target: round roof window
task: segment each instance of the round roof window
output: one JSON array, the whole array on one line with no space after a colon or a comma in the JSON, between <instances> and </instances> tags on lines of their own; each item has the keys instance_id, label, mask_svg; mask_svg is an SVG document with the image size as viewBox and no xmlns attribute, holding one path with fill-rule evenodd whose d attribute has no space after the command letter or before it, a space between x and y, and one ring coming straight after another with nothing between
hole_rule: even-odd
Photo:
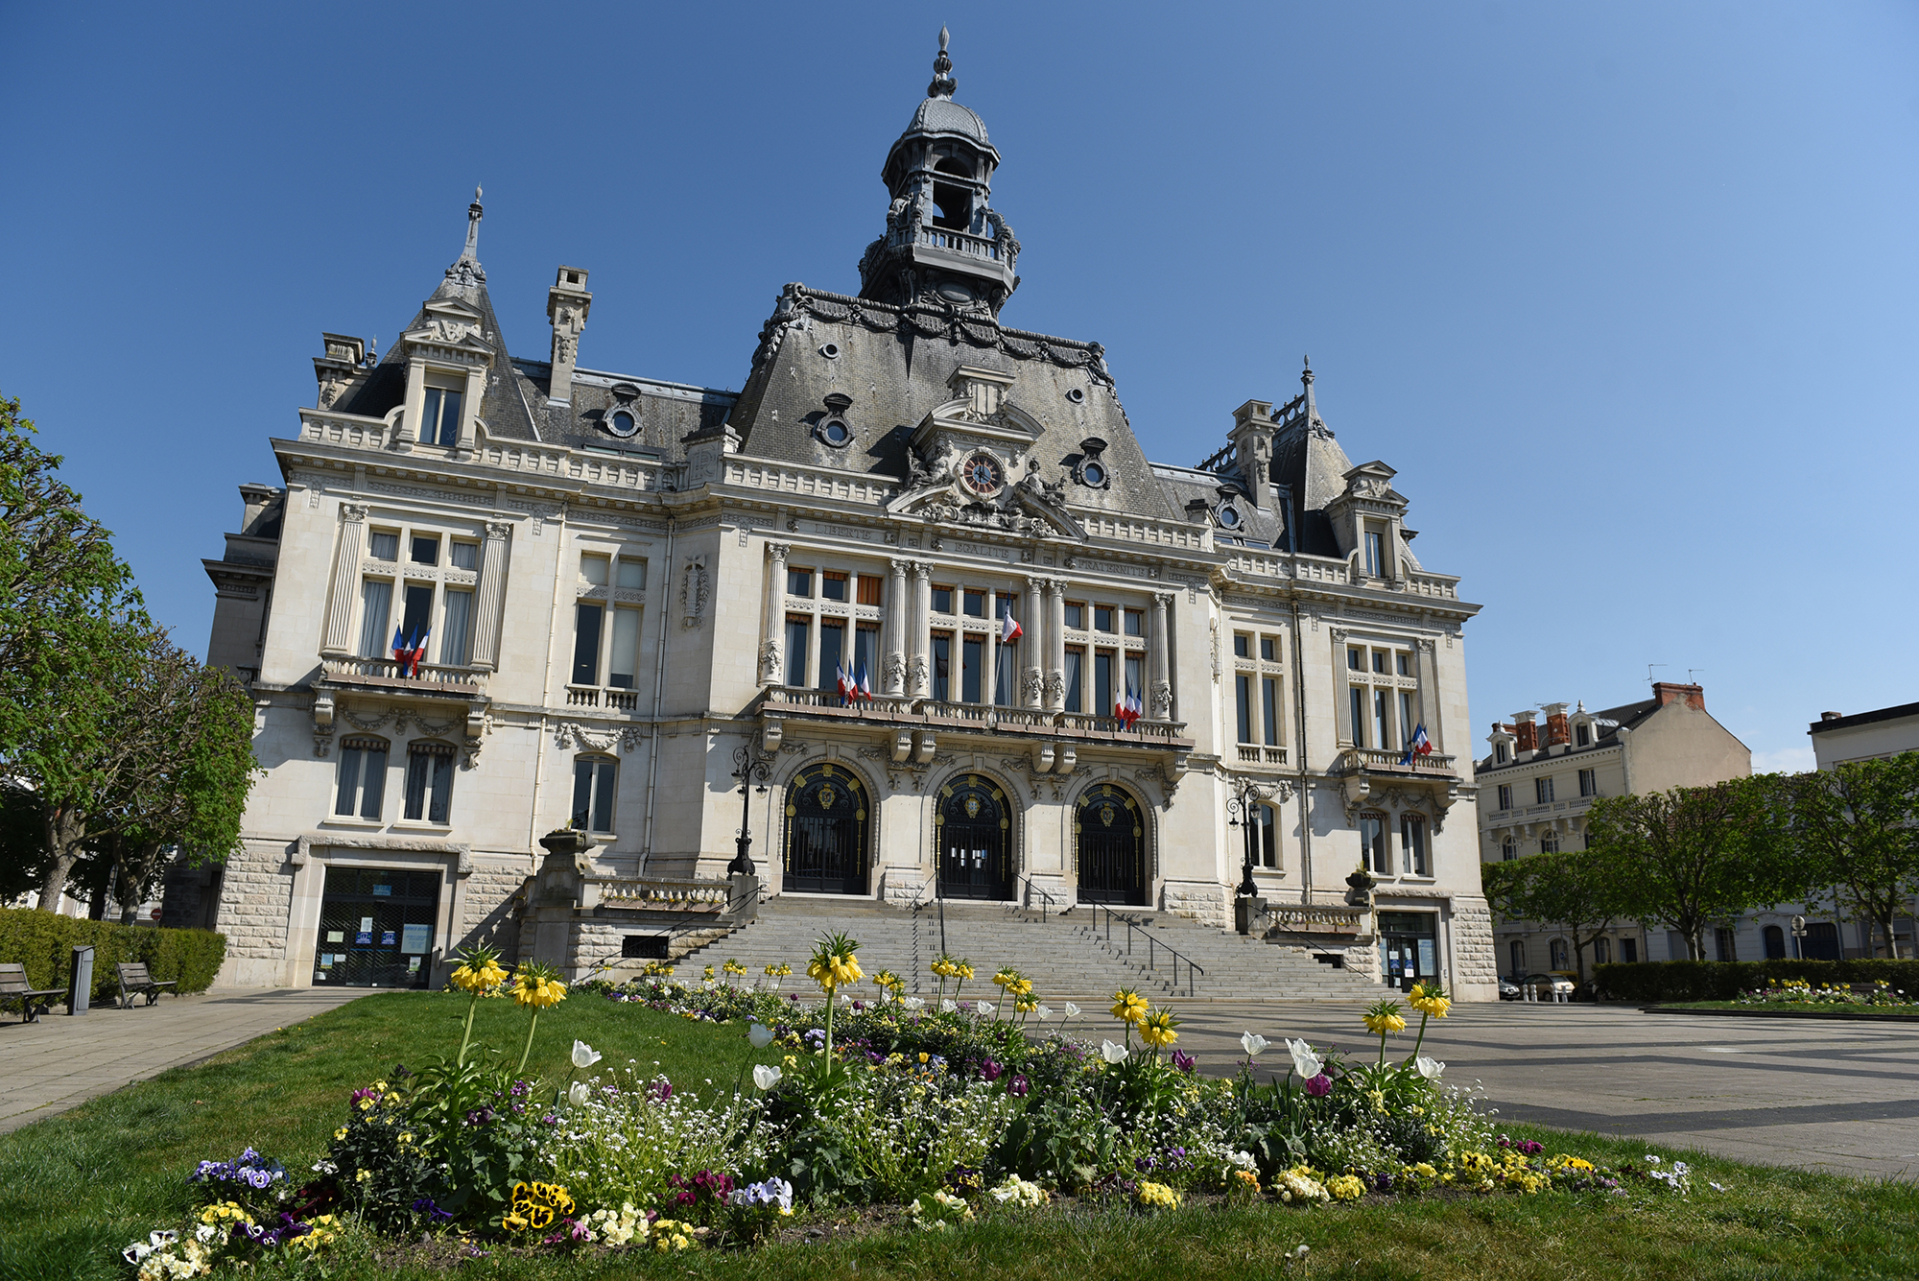
<instances>
[{"instance_id":1,"label":"round roof window","mask_svg":"<svg viewBox=\"0 0 1919 1281\"><path fill-rule=\"evenodd\" d=\"M1218 520L1222 526L1230 529L1239 527L1242 517L1235 507L1228 505L1222 505L1218 510Z\"/></svg>"},{"instance_id":2,"label":"round roof window","mask_svg":"<svg viewBox=\"0 0 1919 1281\"><path fill-rule=\"evenodd\" d=\"M637 420L631 412L623 409L613 413L608 421L608 430L613 434L622 438L634 435L638 428Z\"/></svg>"},{"instance_id":3,"label":"round roof window","mask_svg":"<svg viewBox=\"0 0 1919 1281\"><path fill-rule=\"evenodd\" d=\"M1105 484L1106 476L1103 465L1097 462L1086 462L1081 470L1081 476L1084 484L1093 487L1098 487Z\"/></svg>"},{"instance_id":4,"label":"round roof window","mask_svg":"<svg viewBox=\"0 0 1919 1281\"><path fill-rule=\"evenodd\" d=\"M830 445L837 447L846 445L851 439L851 432L847 425L838 418L826 420L821 426L820 433L823 440Z\"/></svg>"},{"instance_id":5,"label":"round roof window","mask_svg":"<svg viewBox=\"0 0 1919 1281\"><path fill-rule=\"evenodd\" d=\"M1078 404L1084 402L1085 394L1083 389L1076 387L1066 391L1066 397L1071 403Z\"/></svg>"},{"instance_id":6,"label":"round roof window","mask_svg":"<svg viewBox=\"0 0 1919 1281\"><path fill-rule=\"evenodd\" d=\"M837 359L841 353L841 350L837 344L829 342L820 347L819 351L822 356L828 359Z\"/></svg>"}]
</instances>

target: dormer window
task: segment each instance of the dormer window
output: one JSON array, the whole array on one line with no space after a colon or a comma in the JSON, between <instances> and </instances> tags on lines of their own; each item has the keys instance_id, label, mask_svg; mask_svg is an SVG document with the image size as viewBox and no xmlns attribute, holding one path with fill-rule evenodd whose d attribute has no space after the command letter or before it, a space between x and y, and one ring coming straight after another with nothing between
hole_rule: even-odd
<instances>
[{"instance_id":1,"label":"dormer window","mask_svg":"<svg viewBox=\"0 0 1919 1281\"><path fill-rule=\"evenodd\" d=\"M424 408L417 439L422 443L450 447L456 445L459 438L462 402L462 393L451 389L428 387L425 391Z\"/></svg>"},{"instance_id":2,"label":"dormer window","mask_svg":"<svg viewBox=\"0 0 1919 1281\"><path fill-rule=\"evenodd\" d=\"M1383 577L1385 560L1382 535L1379 531L1369 529L1364 534L1364 571L1368 577Z\"/></svg>"},{"instance_id":3,"label":"dormer window","mask_svg":"<svg viewBox=\"0 0 1919 1281\"><path fill-rule=\"evenodd\" d=\"M1575 726L1575 735L1576 745L1583 748L1589 746L1592 740L1590 725L1584 721Z\"/></svg>"},{"instance_id":4,"label":"dormer window","mask_svg":"<svg viewBox=\"0 0 1919 1281\"><path fill-rule=\"evenodd\" d=\"M1218 510L1218 519L1221 526L1228 529L1236 529L1241 525L1243 518L1237 508L1230 504L1222 504Z\"/></svg>"},{"instance_id":5,"label":"dormer window","mask_svg":"<svg viewBox=\"0 0 1919 1281\"><path fill-rule=\"evenodd\" d=\"M633 436L638 431L638 421L631 412L622 409L614 412L608 421L608 430L617 437L625 438Z\"/></svg>"}]
</instances>

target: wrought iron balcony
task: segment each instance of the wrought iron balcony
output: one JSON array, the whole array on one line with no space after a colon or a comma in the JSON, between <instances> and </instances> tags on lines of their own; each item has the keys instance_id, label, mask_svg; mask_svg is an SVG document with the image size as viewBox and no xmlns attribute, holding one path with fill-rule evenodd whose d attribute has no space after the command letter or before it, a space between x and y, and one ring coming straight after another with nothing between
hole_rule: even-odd
<instances>
[{"instance_id":1,"label":"wrought iron balcony","mask_svg":"<svg viewBox=\"0 0 1919 1281\"><path fill-rule=\"evenodd\" d=\"M372 688L469 699L486 695L487 672L469 667L425 664L416 667L390 658L326 657L322 659L323 678L328 683L343 686Z\"/></svg>"}]
</instances>

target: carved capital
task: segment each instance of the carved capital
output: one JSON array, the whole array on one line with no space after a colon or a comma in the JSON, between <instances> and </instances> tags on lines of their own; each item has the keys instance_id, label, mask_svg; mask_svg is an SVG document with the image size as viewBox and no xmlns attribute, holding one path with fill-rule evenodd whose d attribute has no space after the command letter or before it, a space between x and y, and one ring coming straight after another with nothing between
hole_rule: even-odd
<instances>
[{"instance_id":1,"label":"carved capital","mask_svg":"<svg viewBox=\"0 0 1919 1281\"><path fill-rule=\"evenodd\" d=\"M342 503L340 510L340 518L343 523L363 523L368 513L368 508L365 504L347 503Z\"/></svg>"},{"instance_id":2,"label":"carved capital","mask_svg":"<svg viewBox=\"0 0 1919 1281\"><path fill-rule=\"evenodd\" d=\"M1328 630L1329 636L1334 644L1340 644L1346 641L1350 634L1347 629L1338 627L1330 627Z\"/></svg>"},{"instance_id":3,"label":"carved capital","mask_svg":"<svg viewBox=\"0 0 1919 1281\"><path fill-rule=\"evenodd\" d=\"M915 580L922 581L930 580L932 573L932 567L929 563L921 561L915 561L910 563Z\"/></svg>"},{"instance_id":4,"label":"carved capital","mask_svg":"<svg viewBox=\"0 0 1919 1281\"><path fill-rule=\"evenodd\" d=\"M787 560L791 550L791 544L773 542L768 542L766 546L767 556L777 565L783 565Z\"/></svg>"},{"instance_id":5,"label":"carved capital","mask_svg":"<svg viewBox=\"0 0 1919 1281\"><path fill-rule=\"evenodd\" d=\"M488 541L506 542L510 539L512 528L511 522L501 521L488 521L485 526L485 536Z\"/></svg>"},{"instance_id":6,"label":"carved capital","mask_svg":"<svg viewBox=\"0 0 1919 1281\"><path fill-rule=\"evenodd\" d=\"M1429 637L1418 637L1414 642L1419 651L1426 654L1433 654L1436 650L1436 639Z\"/></svg>"},{"instance_id":7,"label":"carved capital","mask_svg":"<svg viewBox=\"0 0 1919 1281\"><path fill-rule=\"evenodd\" d=\"M1153 597L1154 605L1162 609L1167 609L1171 607L1174 601L1174 594L1169 592L1154 592Z\"/></svg>"}]
</instances>

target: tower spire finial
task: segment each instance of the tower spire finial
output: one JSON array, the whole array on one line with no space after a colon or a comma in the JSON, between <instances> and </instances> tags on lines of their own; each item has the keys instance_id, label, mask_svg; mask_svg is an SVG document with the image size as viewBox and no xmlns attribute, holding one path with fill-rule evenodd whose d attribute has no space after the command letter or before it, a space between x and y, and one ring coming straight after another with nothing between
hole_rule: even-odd
<instances>
[{"instance_id":1,"label":"tower spire finial","mask_svg":"<svg viewBox=\"0 0 1919 1281\"><path fill-rule=\"evenodd\" d=\"M928 88L928 98L951 99L957 88L957 83L951 74L953 64L947 52L950 36L948 29L943 25L939 35L939 50L934 63L935 76Z\"/></svg>"},{"instance_id":2,"label":"tower spire finial","mask_svg":"<svg viewBox=\"0 0 1919 1281\"><path fill-rule=\"evenodd\" d=\"M483 192L482 186L476 185L473 202L468 209L469 224L462 258L477 261L477 241L479 224L483 214L482 206L480 202Z\"/></svg>"},{"instance_id":3,"label":"tower spire finial","mask_svg":"<svg viewBox=\"0 0 1919 1281\"><path fill-rule=\"evenodd\" d=\"M1314 375L1310 365L1310 354L1303 356L1303 368L1301 376L1304 399L1303 417L1307 428L1312 428L1318 421L1315 399L1313 391Z\"/></svg>"},{"instance_id":4,"label":"tower spire finial","mask_svg":"<svg viewBox=\"0 0 1919 1281\"><path fill-rule=\"evenodd\" d=\"M482 188L476 184L473 202L469 205L468 214L469 220L464 247L460 256L446 271L447 280L457 286L467 288L485 284L485 274L477 259L477 246L479 225L483 212L480 200L483 193Z\"/></svg>"}]
</instances>

